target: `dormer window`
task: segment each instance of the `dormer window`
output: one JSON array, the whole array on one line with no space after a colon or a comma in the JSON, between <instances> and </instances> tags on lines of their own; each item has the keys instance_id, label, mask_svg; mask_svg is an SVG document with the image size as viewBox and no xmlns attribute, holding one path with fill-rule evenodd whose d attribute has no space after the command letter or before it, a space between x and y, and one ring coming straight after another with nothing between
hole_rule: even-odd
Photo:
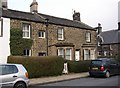
<instances>
[{"instance_id":1,"label":"dormer window","mask_svg":"<svg viewBox=\"0 0 120 88\"><path fill-rule=\"evenodd\" d=\"M91 41L91 33L90 32L86 32L85 37L87 43L90 43Z\"/></svg>"},{"instance_id":2,"label":"dormer window","mask_svg":"<svg viewBox=\"0 0 120 88\"><path fill-rule=\"evenodd\" d=\"M23 34L23 38L30 38L30 33L31 35L30 31L31 33L30 29L30 27L31 29L30 24L26 23L23 23L23 30L22 28Z\"/></svg>"}]
</instances>

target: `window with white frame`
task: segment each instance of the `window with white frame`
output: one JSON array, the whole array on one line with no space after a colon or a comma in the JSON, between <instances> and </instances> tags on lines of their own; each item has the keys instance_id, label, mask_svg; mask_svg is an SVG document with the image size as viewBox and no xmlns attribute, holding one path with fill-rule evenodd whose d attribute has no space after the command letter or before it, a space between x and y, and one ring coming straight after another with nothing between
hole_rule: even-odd
<instances>
[{"instance_id":1,"label":"window with white frame","mask_svg":"<svg viewBox=\"0 0 120 88\"><path fill-rule=\"evenodd\" d=\"M59 48L58 51L58 56L60 56L66 59L67 60L72 60L72 49L70 48Z\"/></svg>"},{"instance_id":2,"label":"window with white frame","mask_svg":"<svg viewBox=\"0 0 120 88\"><path fill-rule=\"evenodd\" d=\"M90 60L90 50L86 49L84 51L84 60Z\"/></svg>"},{"instance_id":3,"label":"window with white frame","mask_svg":"<svg viewBox=\"0 0 120 88\"><path fill-rule=\"evenodd\" d=\"M94 60L95 58L95 50L90 50L90 59Z\"/></svg>"},{"instance_id":4,"label":"window with white frame","mask_svg":"<svg viewBox=\"0 0 120 88\"><path fill-rule=\"evenodd\" d=\"M104 51L104 56L107 56L107 51Z\"/></svg>"},{"instance_id":5,"label":"window with white frame","mask_svg":"<svg viewBox=\"0 0 120 88\"><path fill-rule=\"evenodd\" d=\"M91 42L91 33L90 32L86 32L85 36L86 42Z\"/></svg>"},{"instance_id":6,"label":"window with white frame","mask_svg":"<svg viewBox=\"0 0 120 88\"><path fill-rule=\"evenodd\" d=\"M0 37L4 36L3 35L3 31L2 24L2 19L0 19Z\"/></svg>"},{"instance_id":7,"label":"window with white frame","mask_svg":"<svg viewBox=\"0 0 120 88\"><path fill-rule=\"evenodd\" d=\"M38 32L39 39L40 38L45 38L45 31L42 30Z\"/></svg>"},{"instance_id":8,"label":"window with white frame","mask_svg":"<svg viewBox=\"0 0 120 88\"><path fill-rule=\"evenodd\" d=\"M58 33L58 40L64 40L64 29L59 27L57 33L58 31L57 35Z\"/></svg>"},{"instance_id":9,"label":"window with white frame","mask_svg":"<svg viewBox=\"0 0 120 88\"><path fill-rule=\"evenodd\" d=\"M46 52L40 52L39 51L38 56L46 56Z\"/></svg>"},{"instance_id":10,"label":"window with white frame","mask_svg":"<svg viewBox=\"0 0 120 88\"><path fill-rule=\"evenodd\" d=\"M24 23L23 24L23 31L22 29L23 33L23 38L30 38L30 33L31 35L30 31L31 33L30 28L30 24Z\"/></svg>"},{"instance_id":11,"label":"window with white frame","mask_svg":"<svg viewBox=\"0 0 120 88\"><path fill-rule=\"evenodd\" d=\"M58 51L58 56L60 56L64 58L64 49L63 48L59 48Z\"/></svg>"},{"instance_id":12,"label":"window with white frame","mask_svg":"<svg viewBox=\"0 0 120 88\"><path fill-rule=\"evenodd\" d=\"M71 49L69 48L68 48L67 47L65 57L67 60L71 60L71 55L72 57L71 53Z\"/></svg>"},{"instance_id":13,"label":"window with white frame","mask_svg":"<svg viewBox=\"0 0 120 88\"><path fill-rule=\"evenodd\" d=\"M27 49L26 48L23 52L24 56L31 56L31 50Z\"/></svg>"}]
</instances>

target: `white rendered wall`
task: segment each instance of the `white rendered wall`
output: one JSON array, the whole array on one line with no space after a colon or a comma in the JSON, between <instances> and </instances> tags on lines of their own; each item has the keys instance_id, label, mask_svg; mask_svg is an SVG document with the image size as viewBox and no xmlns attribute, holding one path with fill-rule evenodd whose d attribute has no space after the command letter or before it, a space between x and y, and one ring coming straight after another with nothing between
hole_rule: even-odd
<instances>
[{"instance_id":1,"label":"white rendered wall","mask_svg":"<svg viewBox=\"0 0 120 88\"><path fill-rule=\"evenodd\" d=\"M3 35L4 36L0 37L0 63L7 63L7 58L10 54L10 45L9 47L10 40L9 42L10 38L10 19L8 18L0 18L3 19Z\"/></svg>"},{"instance_id":2,"label":"white rendered wall","mask_svg":"<svg viewBox=\"0 0 120 88\"><path fill-rule=\"evenodd\" d=\"M120 22L120 0L118 3L118 22Z\"/></svg>"}]
</instances>

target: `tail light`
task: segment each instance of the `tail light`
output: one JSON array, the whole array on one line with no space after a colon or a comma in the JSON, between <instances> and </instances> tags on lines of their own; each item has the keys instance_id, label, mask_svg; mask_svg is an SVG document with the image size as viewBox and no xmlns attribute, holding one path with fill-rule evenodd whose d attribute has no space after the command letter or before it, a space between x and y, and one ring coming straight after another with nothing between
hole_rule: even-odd
<instances>
[{"instance_id":1,"label":"tail light","mask_svg":"<svg viewBox=\"0 0 120 88\"><path fill-rule=\"evenodd\" d=\"M103 66L99 69L102 71L104 71L104 66Z\"/></svg>"},{"instance_id":2,"label":"tail light","mask_svg":"<svg viewBox=\"0 0 120 88\"><path fill-rule=\"evenodd\" d=\"M25 73L26 78L28 78L28 72Z\"/></svg>"}]
</instances>

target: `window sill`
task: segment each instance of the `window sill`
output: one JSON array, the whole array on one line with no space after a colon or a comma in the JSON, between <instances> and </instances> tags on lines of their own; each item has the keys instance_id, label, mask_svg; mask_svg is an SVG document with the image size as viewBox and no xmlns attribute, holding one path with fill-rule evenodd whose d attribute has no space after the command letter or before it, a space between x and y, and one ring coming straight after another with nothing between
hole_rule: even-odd
<instances>
[{"instance_id":1,"label":"window sill","mask_svg":"<svg viewBox=\"0 0 120 88\"><path fill-rule=\"evenodd\" d=\"M22 37L25 39L30 39L30 37Z\"/></svg>"},{"instance_id":2,"label":"window sill","mask_svg":"<svg viewBox=\"0 0 120 88\"><path fill-rule=\"evenodd\" d=\"M37 38L44 39L45 39L45 37L39 37Z\"/></svg>"}]
</instances>

